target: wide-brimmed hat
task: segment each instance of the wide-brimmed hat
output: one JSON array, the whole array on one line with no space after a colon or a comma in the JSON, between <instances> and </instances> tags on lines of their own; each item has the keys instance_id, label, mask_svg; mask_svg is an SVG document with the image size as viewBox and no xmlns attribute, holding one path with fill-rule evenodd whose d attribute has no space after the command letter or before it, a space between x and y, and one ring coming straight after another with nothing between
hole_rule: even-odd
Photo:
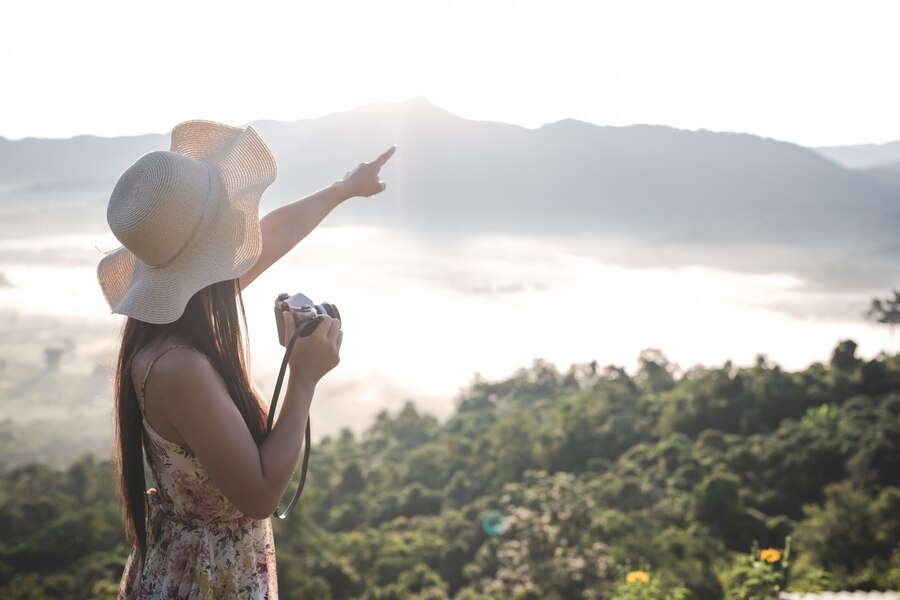
<instances>
[{"instance_id":1,"label":"wide-brimmed hat","mask_svg":"<svg viewBox=\"0 0 900 600\"><path fill-rule=\"evenodd\" d=\"M239 128L209 121L195 120L181 123L171 131L171 150L146 153L124 172L111 193L106 217L112 232L124 246L102 257L98 268L98 280L113 313L123 314L148 323L160 324L173 322L181 316L190 298L201 289L217 282L240 277L257 262L262 248L258 211L261 194L276 179L277 169L273 155L258 133L250 126Z\"/></svg>"}]
</instances>

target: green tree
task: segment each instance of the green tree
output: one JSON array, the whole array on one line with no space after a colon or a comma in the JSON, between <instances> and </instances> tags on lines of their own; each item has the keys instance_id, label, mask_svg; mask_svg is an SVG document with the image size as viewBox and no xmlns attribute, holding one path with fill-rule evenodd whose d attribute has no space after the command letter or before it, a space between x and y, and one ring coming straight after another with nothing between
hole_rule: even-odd
<instances>
[{"instance_id":1,"label":"green tree","mask_svg":"<svg viewBox=\"0 0 900 600\"><path fill-rule=\"evenodd\" d=\"M888 324L890 333L889 352L893 353L893 348L894 326L900 322L900 290L893 290L894 296L883 299L877 298L873 299L871 305L866 313L866 317L879 323Z\"/></svg>"},{"instance_id":2,"label":"green tree","mask_svg":"<svg viewBox=\"0 0 900 600\"><path fill-rule=\"evenodd\" d=\"M833 368L845 371L854 371L861 361L856 356L857 344L851 339L840 341L833 351L830 363Z\"/></svg>"}]
</instances>

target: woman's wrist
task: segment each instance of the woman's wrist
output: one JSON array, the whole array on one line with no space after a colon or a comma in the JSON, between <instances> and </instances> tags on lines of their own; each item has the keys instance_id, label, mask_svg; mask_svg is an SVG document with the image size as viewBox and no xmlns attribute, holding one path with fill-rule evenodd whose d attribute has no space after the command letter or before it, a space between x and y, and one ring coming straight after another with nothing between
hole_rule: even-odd
<instances>
[{"instance_id":1,"label":"woman's wrist","mask_svg":"<svg viewBox=\"0 0 900 600\"><path fill-rule=\"evenodd\" d=\"M348 187L345 181L334 181L329 187L335 196L337 203L340 203L355 196L355 194Z\"/></svg>"},{"instance_id":2,"label":"woman's wrist","mask_svg":"<svg viewBox=\"0 0 900 600\"><path fill-rule=\"evenodd\" d=\"M293 394L298 394L302 397L311 400L315 392L317 382L313 381L306 377L304 377L299 369L295 370L292 367L288 382L287 393Z\"/></svg>"}]
</instances>

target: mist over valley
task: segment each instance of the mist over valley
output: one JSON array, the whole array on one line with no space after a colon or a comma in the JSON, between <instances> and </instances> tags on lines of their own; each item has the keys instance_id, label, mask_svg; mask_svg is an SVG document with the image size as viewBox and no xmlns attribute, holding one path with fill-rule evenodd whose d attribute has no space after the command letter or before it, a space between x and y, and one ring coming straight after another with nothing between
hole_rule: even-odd
<instances>
[{"instance_id":1,"label":"mist over valley","mask_svg":"<svg viewBox=\"0 0 900 600\"><path fill-rule=\"evenodd\" d=\"M476 376L501 379L541 357L560 367L593 361L633 368L642 349L656 347L684 369L694 364L751 363L758 352L791 369L827 359L822 350L853 336L863 355L873 356L888 346L887 332L861 317L872 297L886 293L900 276L900 201L892 177L892 145L865 153L856 148L811 149L754 135L679 130L661 126L603 127L569 119L534 129L462 119L419 97L403 103L371 105L300 122L252 122L276 155L280 176L263 197L260 214L329 185L347 170L396 143L398 152L381 172L388 191L371 199L355 198L340 206L295 250L245 291L255 378L268 394L281 357L274 335L271 304L277 292L300 292L341 307L346 334L341 366L324 382L312 413L314 436L336 435L344 426L359 431L384 410L396 410L408 400L441 419L452 412L458 392ZM111 432L111 372L121 318L109 315L94 273L102 253L118 247L105 222L106 202L118 176L143 153L168 148L168 134L131 137L0 140L0 435L56 439L60 464L86 450L108 455ZM35 442L32 454L50 454L49 445ZM82 437L90 447L62 441Z\"/></svg>"}]
</instances>

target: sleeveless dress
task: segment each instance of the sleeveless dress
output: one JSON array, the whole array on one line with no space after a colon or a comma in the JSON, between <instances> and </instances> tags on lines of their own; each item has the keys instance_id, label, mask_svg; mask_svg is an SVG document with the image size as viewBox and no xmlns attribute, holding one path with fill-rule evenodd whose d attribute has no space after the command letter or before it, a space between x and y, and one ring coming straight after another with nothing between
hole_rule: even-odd
<instances>
[{"instance_id":1,"label":"sleeveless dress","mask_svg":"<svg viewBox=\"0 0 900 600\"><path fill-rule=\"evenodd\" d=\"M143 407L146 382L153 365L162 355L177 347L194 349L186 346L173 346L158 355L150 364L141 386L140 402L143 419L145 457L155 486L147 491L147 553L141 574L138 569L137 550L133 548L125 566L118 593L119 599L169 599L214 600L235 598L276 600L278 596L274 542L270 519L258 520L243 515L220 491L197 458L189 448L163 438L147 421Z\"/></svg>"}]
</instances>

